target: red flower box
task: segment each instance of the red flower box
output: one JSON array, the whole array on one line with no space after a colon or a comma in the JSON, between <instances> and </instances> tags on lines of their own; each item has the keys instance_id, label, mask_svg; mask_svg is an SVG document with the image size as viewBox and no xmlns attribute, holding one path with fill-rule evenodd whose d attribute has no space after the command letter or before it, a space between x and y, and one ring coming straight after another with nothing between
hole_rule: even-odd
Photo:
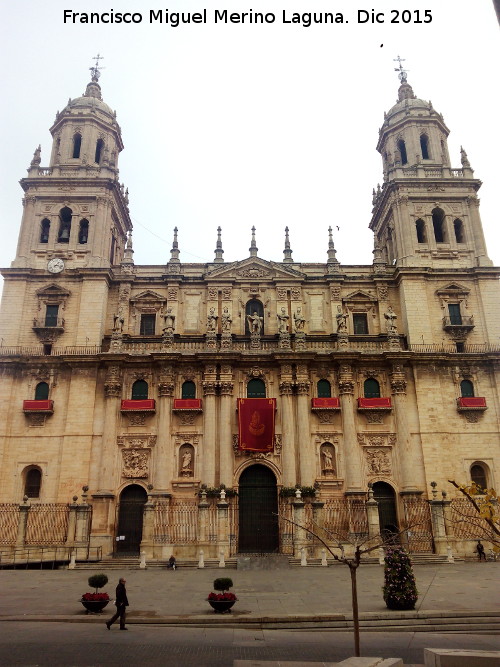
<instances>
[{"instance_id":1,"label":"red flower box","mask_svg":"<svg viewBox=\"0 0 500 667\"><path fill-rule=\"evenodd\" d=\"M202 410L202 399L174 399L173 404L173 410Z\"/></svg>"},{"instance_id":2,"label":"red flower box","mask_svg":"<svg viewBox=\"0 0 500 667\"><path fill-rule=\"evenodd\" d=\"M137 400L125 399L121 401L121 411L126 412L130 411L153 412L155 411L155 399L147 399Z\"/></svg>"},{"instance_id":3,"label":"red flower box","mask_svg":"<svg viewBox=\"0 0 500 667\"><path fill-rule=\"evenodd\" d=\"M391 398L389 397L367 398L360 397L358 400L358 409L367 409L388 410L392 409Z\"/></svg>"},{"instance_id":4,"label":"red flower box","mask_svg":"<svg viewBox=\"0 0 500 667\"><path fill-rule=\"evenodd\" d=\"M458 407L464 409L487 409L486 401L485 397L460 397L457 399Z\"/></svg>"},{"instance_id":5,"label":"red flower box","mask_svg":"<svg viewBox=\"0 0 500 667\"><path fill-rule=\"evenodd\" d=\"M336 410L340 409L340 401L338 397L334 397L330 398L311 398L311 405L313 410L316 409Z\"/></svg>"},{"instance_id":6,"label":"red flower box","mask_svg":"<svg viewBox=\"0 0 500 667\"><path fill-rule=\"evenodd\" d=\"M23 400L23 411L26 413L36 412L53 413L53 400Z\"/></svg>"}]
</instances>

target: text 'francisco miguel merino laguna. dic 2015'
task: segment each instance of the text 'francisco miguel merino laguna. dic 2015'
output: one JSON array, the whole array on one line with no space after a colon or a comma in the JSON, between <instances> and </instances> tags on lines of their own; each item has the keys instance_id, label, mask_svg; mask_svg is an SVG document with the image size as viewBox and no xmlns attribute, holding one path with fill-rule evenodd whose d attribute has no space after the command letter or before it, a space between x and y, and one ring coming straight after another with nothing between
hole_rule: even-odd
<instances>
[{"instance_id":1,"label":"text 'francisco miguel merino laguna. dic 2015'","mask_svg":"<svg viewBox=\"0 0 500 667\"><path fill-rule=\"evenodd\" d=\"M77 12L66 9L63 13L63 22L74 24L138 24L146 21L152 24L162 24L174 28L188 24L252 24L256 25L280 23L309 27L315 24L346 24L352 21L359 24L382 23L408 23L421 24L433 22L431 10L415 10L405 9L391 10L387 12L377 12L373 10L350 10L349 16L344 12L294 12L284 9L279 13L271 12L259 12L251 9L246 12L232 12L226 9L202 10L198 12L171 12L167 9L150 9L148 13L136 12L116 12L112 9L104 12Z\"/></svg>"}]
</instances>

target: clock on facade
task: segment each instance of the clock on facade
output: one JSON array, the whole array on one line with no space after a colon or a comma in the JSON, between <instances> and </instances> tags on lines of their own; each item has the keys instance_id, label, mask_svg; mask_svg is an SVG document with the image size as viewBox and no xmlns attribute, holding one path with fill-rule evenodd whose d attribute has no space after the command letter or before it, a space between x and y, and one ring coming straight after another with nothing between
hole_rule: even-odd
<instances>
[{"instance_id":1,"label":"clock on facade","mask_svg":"<svg viewBox=\"0 0 500 667\"><path fill-rule=\"evenodd\" d=\"M63 271L65 264L64 266L64 261L60 258L54 258L50 260L49 261L47 265L47 270L52 273L58 273L62 271Z\"/></svg>"}]
</instances>

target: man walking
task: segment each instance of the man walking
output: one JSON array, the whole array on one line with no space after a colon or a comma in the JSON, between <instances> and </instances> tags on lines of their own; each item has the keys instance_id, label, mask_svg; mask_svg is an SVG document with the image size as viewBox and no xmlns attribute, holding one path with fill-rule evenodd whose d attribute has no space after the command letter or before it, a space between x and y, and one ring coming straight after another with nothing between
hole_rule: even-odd
<instances>
[{"instance_id":1,"label":"man walking","mask_svg":"<svg viewBox=\"0 0 500 667\"><path fill-rule=\"evenodd\" d=\"M129 605L125 586L126 582L125 578L120 578L116 590L116 598L115 603L117 610L114 616L106 624L107 629L110 630L111 625L120 617L120 630L129 630L125 627L126 611L126 607Z\"/></svg>"}]
</instances>

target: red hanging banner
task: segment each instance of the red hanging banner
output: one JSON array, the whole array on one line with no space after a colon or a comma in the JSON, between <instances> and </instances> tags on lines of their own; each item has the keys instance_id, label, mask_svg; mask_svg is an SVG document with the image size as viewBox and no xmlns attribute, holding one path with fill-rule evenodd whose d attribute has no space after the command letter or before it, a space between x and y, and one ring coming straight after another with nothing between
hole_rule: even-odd
<instances>
[{"instance_id":1,"label":"red hanging banner","mask_svg":"<svg viewBox=\"0 0 500 667\"><path fill-rule=\"evenodd\" d=\"M238 398L238 407L239 441L239 449L247 451L268 452L273 450L274 446L275 414L276 406L276 398L252 398L246 399Z\"/></svg>"}]
</instances>

